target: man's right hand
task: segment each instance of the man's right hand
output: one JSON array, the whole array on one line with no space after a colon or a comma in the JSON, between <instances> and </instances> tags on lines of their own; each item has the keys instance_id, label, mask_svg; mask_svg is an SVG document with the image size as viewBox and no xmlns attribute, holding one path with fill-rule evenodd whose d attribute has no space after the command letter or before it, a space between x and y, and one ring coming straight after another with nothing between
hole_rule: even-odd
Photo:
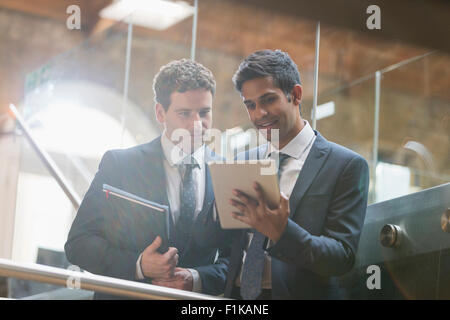
<instances>
[{"instance_id":1,"label":"man's right hand","mask_svg":"<svg viewBox=\"0 0 450 320\"><path fill-rule=\"evenodd\" d=\"M177 249L173 247L169 247L169 250L165 254L161 254L156 250L161 246L162 242L161 237L157 236L153 242L143 251L141 261L141 266L142 272L146 277L153 278L169 278L173 276L175 268L177 265L179 257Z\"/></svg>"}]
</instances>

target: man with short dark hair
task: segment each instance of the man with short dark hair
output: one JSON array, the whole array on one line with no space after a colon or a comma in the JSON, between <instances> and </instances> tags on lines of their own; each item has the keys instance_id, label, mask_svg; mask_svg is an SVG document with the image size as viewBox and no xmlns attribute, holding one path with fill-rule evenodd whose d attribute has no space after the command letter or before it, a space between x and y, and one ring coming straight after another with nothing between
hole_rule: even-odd
<instances>
[{"instance_id":1,"label":"man with short dark hair","mask_svg":"<svg viewBox=\"0 0 450 320\"><path fill-rule=\"evenodd\" d=\"M258 196L255 200L239 190L232 190L236 198L230 200L237 212L230 213L236 219L246 223L253 228L253 233L242 232L241 236L234 239L226 287L225 296L247 299L322 299L344 298L338 285L337 277L349 271L353 265L366 210L369 179L368 166L365 160L355 152L326 140L303 119L300 112L302 88L297 67L288 54L279 50L262 50L249 55L240 65L233 79L236 89L240 92L252 123L265 134L269 143L239 155L239 159L271 158L277 162L281 199L278 208L267 208L264 193L256 182L254 188ZM279 130L278 141L272 140L273 130Z\"/></svg>"},{"instance_id":2,"label":"man with short dark hair","mask_svg":"<svg viewBox=\"0 0 450 320\"><path fill-rule=\"evenodd\" d=\"M164 65L154 79L155 109L157 119L164 127L163 134L149 143L123 150L113 150L106 152L102 159L97 173L79 209L69 234L65 249L69 261L92 273L180 289L216 295L223 293L228 262L223 232L213 210L214 196L207 161L220 159L203 144L203 133L212 126L212 101L215 91L215 81L211 71L195 61L183 59ZM101 188L105 183L163 205L168 205L170 209L170 248L165 254L158 251L162 243L161 237L150 237L154 222L150 217L161 213L149 212L148 208L122 202L121 208L108 205ZM95 298L115 298L97 292ZM181 137L184 143L177 144Z\"/></svg>"}]
</instances>

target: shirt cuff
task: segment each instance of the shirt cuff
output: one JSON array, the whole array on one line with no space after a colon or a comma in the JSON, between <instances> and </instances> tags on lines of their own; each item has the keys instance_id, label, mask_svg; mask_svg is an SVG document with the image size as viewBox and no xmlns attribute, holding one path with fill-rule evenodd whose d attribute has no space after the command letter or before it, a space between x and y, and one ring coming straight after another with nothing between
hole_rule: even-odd
<instances>
[{"instance_id":1,"label":"shirt cuff","mask_svg":"<svg viewBox=\"0 0 450 320\"><path fill-rule=\"evenodd\" d=\"M145 278L142 271L141 267L141 263L142 255L141 253L138 259L137 258L136 267L136 278L139 280L144 280Z\"/></svg>"},{"instance_id":2,"label":"shirt cuff","mask_svg":"<svg viewBox=\"0 0 450 320\"><path fill-rule=\"evenodd\" d=\"M188 269L191 273L193 277L193 288L192 292L201 293L202 291L202 285L200 276L198 271L197 270L188 268L187 271Z\"/></svg>"}]
</instances>

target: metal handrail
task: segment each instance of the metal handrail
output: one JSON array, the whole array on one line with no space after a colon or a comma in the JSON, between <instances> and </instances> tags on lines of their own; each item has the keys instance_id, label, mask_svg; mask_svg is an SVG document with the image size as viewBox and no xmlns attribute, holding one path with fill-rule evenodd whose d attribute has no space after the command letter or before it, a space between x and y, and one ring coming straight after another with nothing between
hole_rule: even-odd
<instances>
[{"instance_id":1,"label":"metal handrail","mask_svg":"<svg viewBox=\"0 0 450 320\"><path fill-rule=\"evenodd\" d=\"M35 294L28 296L17 298L20 300L93 300L94 292L80 289L79 290L75 290L67 288L58 288L58 289L46 291Z\"/></svg>"},{"instance_id":2,"label":"metal handrail","mask_svg":"<svg viewBox=\"0 0 450 320\"><path fill-rule=\"evenodd\" d=\"M64 192L69 199L76 210L80 207L81 201L78 195L73 188L69 184L64 176L50 156L36 141L32 136L31 132L24 120L14 105L10 103L9 107L10 115L15 119L22 130L25 136L37 154Z\"/></svg>"},{"instance_id":3,"label":"metal handrail","mask_svg":"<svg viewBox=\"0 0 450 320\"><path fill-rule=\"evenodd\" d=\"M33 281L41 282L68 287L67 283L74 283L77 288L87 290L100 292L132 298L139 299L181 300L222 300L226 298L163 287L126 280L103 276L82 272L74 271L53 267L31 263L20 263L5 259L0 259L0 276L16 278Z\"/></svg>"}]
</instances>

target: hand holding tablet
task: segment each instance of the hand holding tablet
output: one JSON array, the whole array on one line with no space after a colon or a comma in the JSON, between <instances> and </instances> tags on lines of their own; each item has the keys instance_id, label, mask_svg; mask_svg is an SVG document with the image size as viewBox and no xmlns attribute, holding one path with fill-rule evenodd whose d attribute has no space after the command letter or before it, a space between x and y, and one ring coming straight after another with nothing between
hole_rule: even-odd
<instances>
[{"instance_id":1,"label":"hand holding tablet","mask_svg":"<svg viewBox=\"0 0 450 320\"><path fill-rule=\"evenodd\" d=\"M235 229L252 228L249 225L232 217L231 212L239 212L239 208L233 205L230 199L234 199L239 202L237 194L232 191L236 189L247 196L255 202L259 195L253 186L256 181L259 185L269 208L275 208L279 206L280 200L280 195L277 177L277 171L273 169L276 163L272 160L251 160L253 161L230 163L216 162L208 163L210 169L216 201L217 210L222 229Z\"/></svg>"}]
</instances>

